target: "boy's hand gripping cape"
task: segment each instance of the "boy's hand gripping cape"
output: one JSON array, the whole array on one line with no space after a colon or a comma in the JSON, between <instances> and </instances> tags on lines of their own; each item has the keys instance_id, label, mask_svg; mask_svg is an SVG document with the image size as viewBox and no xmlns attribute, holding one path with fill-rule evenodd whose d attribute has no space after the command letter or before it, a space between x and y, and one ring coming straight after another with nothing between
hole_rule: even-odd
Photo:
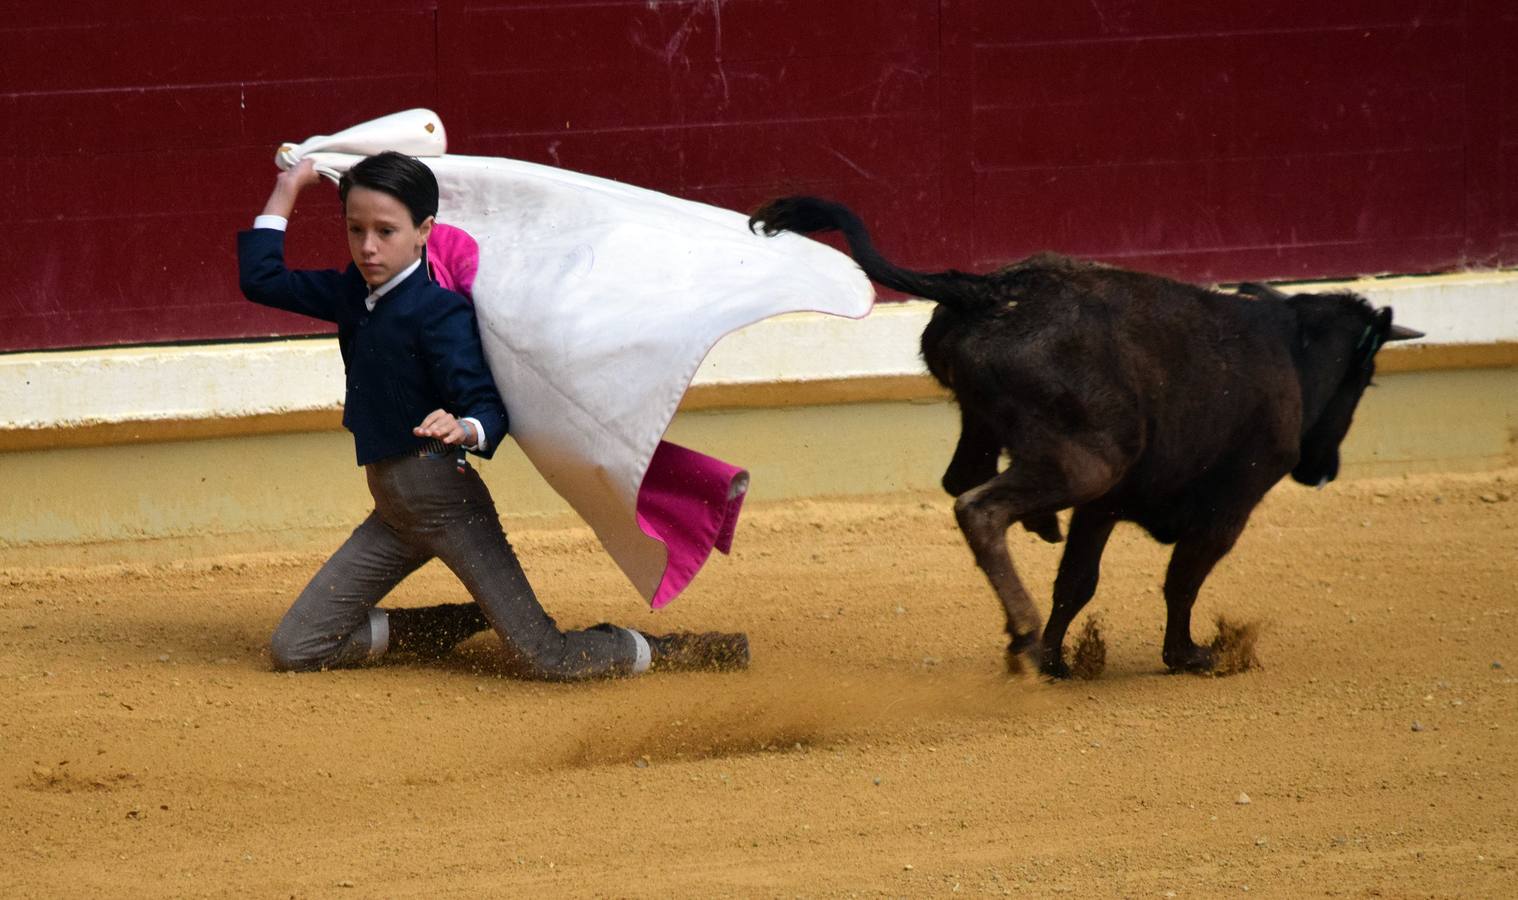
<instances>
[{"instance_id":1,"label":"boy's hand gripping cape","mask_svg":"<svg viewBox=\"0 0 1518 900\"><path fill-rule=\"evenodd\" d=\"M667 604L688 584L714 547L726 553L749 476L737 467L661 440L704 355L724 335L772 315L807 310L857 318L870 312L875 292L851 259L823 245L789 233L766 239L749 233L744 215L604 179L511 159L447 155L443 124L433 112L418 108L280 148L276 160L282 169L310 157L318 171L334 180L364 156L391 149L419 158L435 172L441 191L438 222L462 228L478 241L478 265L471 289L485 351L509 414L511 434L545 479L591 526L616 563L655 609ZM450 269L467 271L469 260L450 260Z\"/></svg>"}]
</instances>

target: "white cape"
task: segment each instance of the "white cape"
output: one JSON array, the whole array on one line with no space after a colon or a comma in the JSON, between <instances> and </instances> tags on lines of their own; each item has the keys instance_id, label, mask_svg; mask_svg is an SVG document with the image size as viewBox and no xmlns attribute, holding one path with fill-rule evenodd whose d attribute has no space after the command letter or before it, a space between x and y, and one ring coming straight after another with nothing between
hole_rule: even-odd
<instances>
[{"instance_id":1,"label":"white cape","mask_svg":"<svg viewBox=\"0 0 1518 900\"><path fill-rule=\"evenodd\" d=\"M660 442L703 358L720 337L776 314L807 310L857 318L871 311L874 289L851 259L824 245L789 233L767 239L750 233L743 214L604 179L512 159L448 155L441 120L428 110L409 110L280 149L276 160L283 169L310 157L322 174L335 178L366 155L390 149L418 157L435 172L441 191L438 221L461 228L478 240L479 260L472 290L484 348L509 414L511 434L545 479L583 517L636 588L657 608L675 597L715 545L726 551L722 535L697 538L706 547L681 550L688 572L672 574L674 543L648 525L648 497L639 498L656 449L668 447L721 466L720 462ZM740 499L748 478L732 466L727 500ZM680 492L679 454L663 486ZM727 513L726 540L730 540L736 505Z\"/></svg>"}]
</instances>

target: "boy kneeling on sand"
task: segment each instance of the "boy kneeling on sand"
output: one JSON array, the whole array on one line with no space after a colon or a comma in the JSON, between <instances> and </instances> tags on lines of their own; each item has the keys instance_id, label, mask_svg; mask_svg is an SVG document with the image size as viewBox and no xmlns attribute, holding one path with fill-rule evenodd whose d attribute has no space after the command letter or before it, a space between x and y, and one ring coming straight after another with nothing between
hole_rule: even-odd
<instances>
[{"instance_id":1,"label":"boy kneeling on sand","mask_svg":"<svg viewBox=\"0 0 1518 900\"><path fill-rule=\"evenodd\" d=\"M580 631L561 631L541 607L502 529L491 495L464 452L489 458L508 432L507 412L485 360L472 308L465 298L432 282L422 257L438 205L437 179L423 163L388 151L360 161L338 182L353 263L344 270L290 270L284 265L283 234L300 191L321 179L309 160L281 173L254 227L237 235L241 290L253 302L336 323L346 374L344 424L354 435L358 464L364 467L375 509L313 577L280 622L270 645L276 669L304 671L353 666L396 651L434 659L486 627L496 630L511 672L523 678L563 681L676 669L743 669L749 662L747 635L714 633L655 636L605 623ZM464 583L475 602L383 611L377 605L399 581L436 556Z\"/></svg>"}]
</instances>

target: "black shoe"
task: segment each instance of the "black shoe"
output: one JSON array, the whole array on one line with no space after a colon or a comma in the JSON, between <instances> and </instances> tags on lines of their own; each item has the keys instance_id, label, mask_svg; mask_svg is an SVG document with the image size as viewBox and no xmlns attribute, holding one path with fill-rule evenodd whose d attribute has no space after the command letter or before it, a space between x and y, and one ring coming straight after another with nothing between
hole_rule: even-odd
<instances>
[{"instance_id":1,"label":"black shoe","mask_svg":"<svg viewBox=\"0 0 1518 900\"><path fill-rule=\"evenodd\" d=\"M719 632L693 633L678 632L662 636L645 634L651 653L650 671L738 671L748 668L750 657L748 639L745 633L723 633Z\"/></svg>"},{"instance_id":2,"label":"black shoe","mask_svg":"<svg viewBox=\"0 0 1518 900\"><path fill-rule=\"evenodd\" d=\"M387 611L390 634L389 650L393 652L413 654L422 659L431 660L441 658L470 636L491 627L478 605L472 602L410 609L393 609Z\"/></svg>"}]
</instances>

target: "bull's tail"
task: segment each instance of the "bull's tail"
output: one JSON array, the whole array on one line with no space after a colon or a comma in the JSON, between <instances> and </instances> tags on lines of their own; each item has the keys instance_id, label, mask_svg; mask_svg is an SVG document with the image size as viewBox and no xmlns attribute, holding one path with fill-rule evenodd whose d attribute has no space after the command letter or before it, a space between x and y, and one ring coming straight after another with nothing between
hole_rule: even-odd
<instances>
[{"instance_id":1,"label":"bull's tail","mask_svg":"<svg viewBox=\"0 0 1518 900\"><path fill-rule=\"evenodd\" d=\"M885 287L910 295L932 300L956 308L983 306L983 277L951 270L939 273L925 273L901 268L884 259L874 246L862 221L847 206L828 200L807 196L790 196L769 201L749 218L750 230L761 227L764 233L771 236L782 231L806 234L836 230L842 233L856 262L871 280Z\"/></svg>"}]
</instances>

